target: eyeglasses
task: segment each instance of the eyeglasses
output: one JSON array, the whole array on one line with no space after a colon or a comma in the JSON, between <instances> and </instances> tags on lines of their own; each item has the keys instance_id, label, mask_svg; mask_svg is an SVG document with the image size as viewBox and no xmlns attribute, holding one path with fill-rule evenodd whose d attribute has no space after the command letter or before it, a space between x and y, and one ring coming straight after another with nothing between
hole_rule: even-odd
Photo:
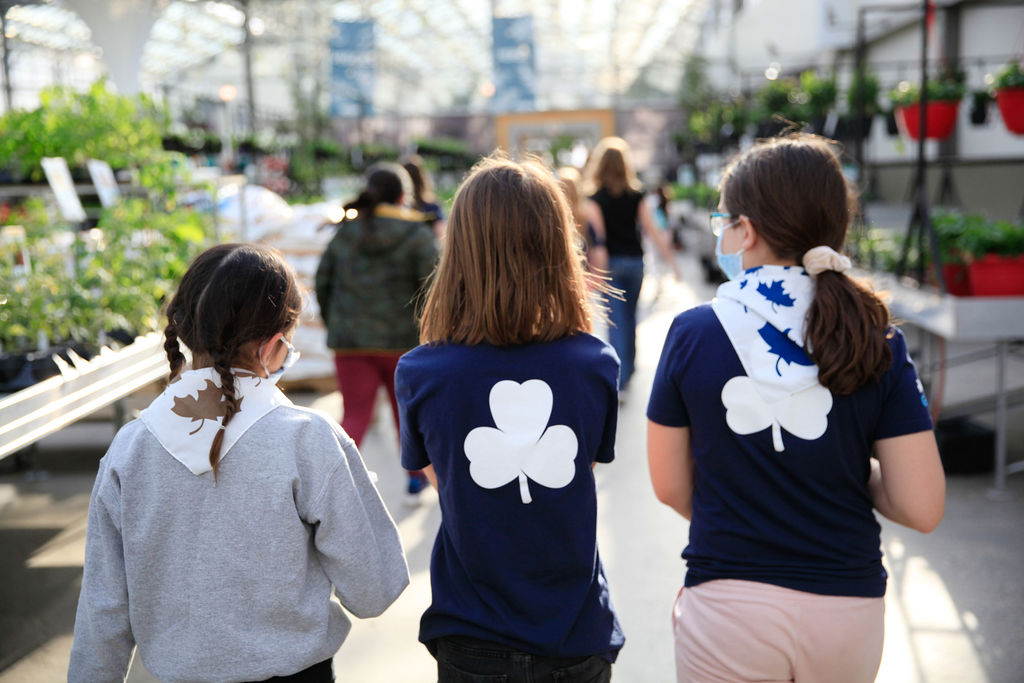
<instances>
[{"instance_id":1,"label":"eyeglasses","mask_svg":"<svg viewBox=\"0 0 1024 683\"><path fill-rule=\"evenodd\" d=\"M710 214L710 228L713 235L719 237L724 230L732 227L739 222L739 218L734 220L731 213L714 212Z\"/></svg>"}]
</instances>

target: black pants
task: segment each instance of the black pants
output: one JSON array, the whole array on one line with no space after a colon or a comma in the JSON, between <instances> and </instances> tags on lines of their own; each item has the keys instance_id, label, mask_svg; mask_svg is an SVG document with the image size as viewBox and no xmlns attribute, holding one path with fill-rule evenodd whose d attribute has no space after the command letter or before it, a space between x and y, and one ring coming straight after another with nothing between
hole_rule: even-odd
<instances>
[{"instance_id":1,"label":"black pants","mask_svg":"<svg viewBox=\"0 0 1024 683\"><path fill-rule=\"evenodd\" d=\"M598 655L572 658L551 658L525 653L503 645L472 638L451 636L437 639L438 683L608 683L611 679L611 663Z\"/></svg>"},{"instance_id":2,"label":"black pants","mask_svg":"<svg viewBox=\"0 0 1024 683\"><path fill-rule=\"evenodd\" d=\"M333 672L332 659L328 659L321 662L296 673L286 676L278 676L267 679L259 683L334 683L335 680Z\"/></svg>"}]
</instances>

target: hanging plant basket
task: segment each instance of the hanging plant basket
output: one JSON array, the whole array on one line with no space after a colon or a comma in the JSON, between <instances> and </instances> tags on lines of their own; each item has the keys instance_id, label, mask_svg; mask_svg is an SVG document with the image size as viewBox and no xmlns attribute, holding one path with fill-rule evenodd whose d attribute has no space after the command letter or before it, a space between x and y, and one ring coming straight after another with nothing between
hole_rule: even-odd
<instances>
[{"instance_id":1,"label":"hanging plant basket","mask_svg":"<svg viewBox=\"0 0 1024 683\"><path fill-rule=\"evenodd\" d=\"M981 258L975 260L968 264L968 275L970 292L974 296L1024 296L1024 256L1017 255L1013 256L994 254L986 254Z\"/></svg>"},{"instance_id":2,"label":"hanging plant basket","mask_svg":"<svg viewBox=\"0 0 1024 683\"><path fill-rule=\"evenodd\" d=\"M1024 135L1024 87L1012 87L998 90L995 95L996 101L1005 125L1010 132L1019 135Z\"/></svg>"},{"instance_id":3,"label":"hanging plant basket","mask_svg":"<svg viewBox=\"0 0 1024 683\"><path fill-rule=\"evenodd\" d=\"M945 140L952 134L955 127L960 100L953 101L928 101L926 111L927 139ZM912 139L920 139L920 103L914 103L906 106L897 107L895 111L897 121L902 131Z\"/></svg>"}]
</instances>

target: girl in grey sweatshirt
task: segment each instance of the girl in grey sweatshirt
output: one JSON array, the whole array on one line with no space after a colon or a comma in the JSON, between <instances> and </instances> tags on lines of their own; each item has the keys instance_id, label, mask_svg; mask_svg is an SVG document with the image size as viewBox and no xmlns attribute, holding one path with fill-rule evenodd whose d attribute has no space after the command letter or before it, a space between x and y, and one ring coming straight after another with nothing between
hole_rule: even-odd
<instances>
[{"instance_id":1,"label":"girl in grey sweatshirt","mask_svg":"<svg viewBox=\"0 0 1024 683\"><path fill-rule=\"evenodd\" d=\"M145 667L162 681L238 682L304 673L304 680L333 680L330 661L351 628L342 606L359 618L378 616L398 597L410 579L396 528L349 436L326 414L293 405L275 385L296 354L288 340L296 327L302 299L293 271L275 251L253 245L218 245L201 254L189 269L169 305L165 344L171 369L169 386L140 416L119 431L101 462L90 502L85 566L68 675L69 682L122 681L135 644ZM192 369L187 371L179 340L192 352Z\"/></svg>"}]
</instances>

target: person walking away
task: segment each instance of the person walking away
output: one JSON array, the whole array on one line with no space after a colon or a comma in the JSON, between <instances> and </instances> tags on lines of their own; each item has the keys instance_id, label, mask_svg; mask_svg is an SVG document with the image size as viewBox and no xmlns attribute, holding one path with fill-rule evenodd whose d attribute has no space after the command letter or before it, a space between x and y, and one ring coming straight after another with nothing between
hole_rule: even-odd
<instances>
[{"instance_id":1,"label":"person walking away","mask_svg":"<svg viewBox=\"0 0 1024 683\"><path fill-rule=\"evenodd\" d=\"M409 175L412 182L413 192L411 204L412 208L424 214L424 220L433 230L436 238L439 242L443 239L445 228L445 219L443 210L435 197L433 180L429 171L419 155L413 155L402 165Z\"/></svg>"},{"instance_id":2,"label":"person walking away","mask_svg":"<svg viewBox=\"0 0 1024 683\"><path fill-rule=\"evenodd\" d=\"M923 390L902 334L877 296L847 276L850 260L840 254L851 218L851 192L830 142L815 136L797 135L760 142L728 165L721 182L720 211L711 215L720 267L730 279L719 287L715 301L679 314L669 329L647 407L650 476L658 499L690 521L685 584L674 606L677 681L818 681L868 683L875 679L882 652L885 577L880 546L880 527L873 512L926 534L936 528L944 513L945 481Z\"/></svg>"},{"instance_id":3,"label":"person walking away","mask_svg":"<svg viewBox=\"0 0 1024 683\"><path fill-rule=\"evenodd\" d=\"M383 385L389 395L396 432L398 428L398 415L394 392L394 372L399 356L418 344L418 327L415 317L415 305L425 281L437 263L438 250L434 235L424 223L422 215L404 206L404 201L412 196L409 176L399 164L381 163L369 169L365 187L356 199L345 206L346 211L355 210L355 217L341 222L321 258L315 277L316 297L327 328L327 346L335 351L336 376L343 403L342 426L359 446L372 420L378 390ZM415 504L427 482L422 472L409 472L407 483L407 503Z\"/></svg>"},{"instance_id":4,"label":"person walking away","mask_svg":"<svg viewBox=\"0 0 1024 683\"><path fill-rule=\"evenodd\" d=\"M616 380L618 362L611 347L591 335L586 277L569 207L553 175L537 161L514 162L497 156L479 161L455 196L444 251L422 315L420 346L401 357L395 377L401 417L403 466L424 469L439 491L442 516L431 559L432 602L421 619L419 638L437 660L440 683L502 680L512 682L607 682L624 638L610 599L596 540L597 503L593 466L613 460L617 417Z\"/></svg>"},{"instance_id":5,"label":"person walking away","mask_svg":"<svg viewBox=\"0 0 1024 683\"><path fill-rule=\"evenodd\" d=\"M226 244L210 248L195 259L168 305L164 345L170 366L169 386L141 414L118 431L100 465L90 500L84 569L68 672L70 683L122 682L135 644L145 668L162 681L236 682L270 679L327 683L334 680L331 661L351 627L342 607L361 619L381 614L409 584L408 572L398 533L352 440L326 414L293 405L275 385L296 356L291 343L302 305L301 289L290 267L276 251L256 245ZM189 367L182 344L192 353Z\"/></svg>"},{"instance_id":6,"label":"person walking away","mask_svg":"<svg viewBox=\"0 0 1024 683\"><path fill-rule=\"evenodd\" d=\"M590 200L587 205L587 216L598 235L605 234L611 285L622 292L621 296L611 297L609 304L609 340L621 361L620 394L624 398L635 368L637 307L644 274L643 251L641 231L654 243L678 280L679 270L665 237L655 226L648 208L643 199L644 195L632 163L629 145L622 138L609 137L601 140L590 157L584 174Z\"/></svg>"}]
</instances>

